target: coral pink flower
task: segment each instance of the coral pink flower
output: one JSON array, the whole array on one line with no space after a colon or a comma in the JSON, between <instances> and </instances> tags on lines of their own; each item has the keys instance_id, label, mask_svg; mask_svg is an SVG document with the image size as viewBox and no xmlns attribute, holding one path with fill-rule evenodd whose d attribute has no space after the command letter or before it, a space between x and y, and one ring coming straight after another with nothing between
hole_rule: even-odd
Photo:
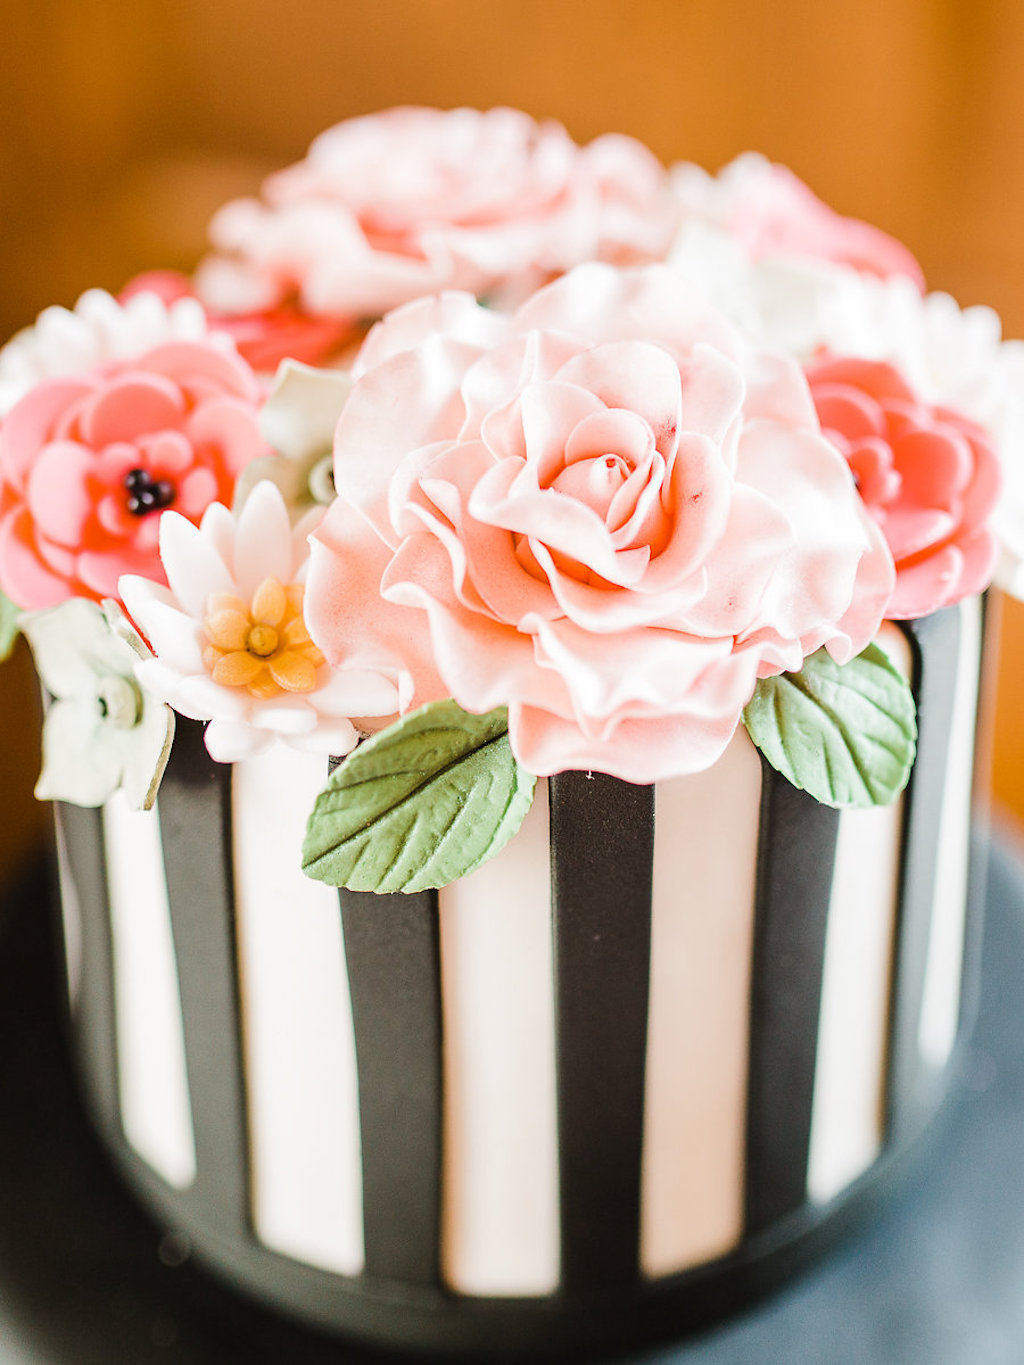
<instances>
[{"instance_id":1,"label":"coral pink flower","mask_svg":"<svg viewBox=\"0 0 1024 1365\"><path fill-rule=\"evenodd\" d=\"M375 318L396 305L447 287L514 299L579 262L596 259L630 263L664 258L678 215L665 170L641 144L623 136L605 136L580 149L561 125L509 109L444 111L406 107L344 122L316 138L305 160L268 178L261 200L239 200L226 205L214 217L209 231L217 253L202 264L196 278L200 297L217 315L272 310L297 302L308 314L346 319Z\"/></svg>"},{"instance_id":2,"label":"coral pink flower","mask_svg":"<svg viewBox=\"0 0 1024 1365\"><path fill-rule=\"evenodd\" d=\"M886 614L891 620L921 617L989 586L997 557L997 538L988 524L1001 490L999 463L991 439L979 425L955 411L921 402L891 364L841 357L811 367L808 376L822 428L844 454L855 475L863 501L883 531L897 567L896 587Z\"/></svg>"},{"instance_id":3,"label":"coral pink flower","mask_svg":"<svg viewBox=\"0 0 1024 1365\"><path fill-rule=\"evenodd\" d=\"M845 265L882 278L898 275L908 276L923 291L924 277L918 262L902 243L870 224L838 214L819 199L793 172L754 153L747 153L733 160L715 179L695 165L681 164L673 168L673 179L683 206L683 223L693 217L712 222L736 237L753 260L775 257L809 257Z\"/></svg>"},{"instance_id":4,"label":"coral pink flower","mask_svg":"<svg viewBox=\"0 0 1024 1365\"><path fill-rule=\"evenodd\" d=\"M26 610L49 607L76 595L97 600L116 596L119 575L130 571L164 581L157 546L159 513L170 506L195 523L213 500L230 501L237 475L250 460L268 451L257 424L262 392L253 373L238 355L206 340L171 339L132 356L81 364L61 376L37 383L15 403L0 425L0 582L8 596ZM103 312L106 323L121 316L108 298Z\"/></svg>"},{"instance_id":5,"label":"coral pink flower","mask_svg":"<svg viewBox=\"0 0 1024 1365\"><path fill-rule=\"evenodd\" d=\"M235 314L206 309L210 327L230 336L240 354L255 371L267 374L274 372L283 359L292 359L312 366L334 360L349 347L358 343L366 329L346 319L312 316L295 306L282 305L268 310ZM155 294L168 304L195 296L193 283L186 275L170 270L153 270L133 278L120 293L120 300L126 301L144 292Z\"/></svg>"},{"instance_id":6,"label":"coral pink flower","mask_svg":"<svg viewBox=\"0 0 1024 1365\"><path fill-rule=\"evenodd\" d=\"M414 303L390 315L367 339L336 434L335 479L340 493L314 537L306 610L311 634L330 662L380 669L389 660L405 702L431 700L440 685L471 712L508 704L512 749L537 774L583 767L642 783L705 768L724 751L759 677L799 667L806 655L824 645L841 661L860 651L876 631L892 586L892 564L879 531L866 516L839 453L820 434L805 381L795 363L782 356L747 353L738 334L663 267L629 271L584 265L536 295L509 319L480 308L465 294Z\"/></svg>"}]
</instances>

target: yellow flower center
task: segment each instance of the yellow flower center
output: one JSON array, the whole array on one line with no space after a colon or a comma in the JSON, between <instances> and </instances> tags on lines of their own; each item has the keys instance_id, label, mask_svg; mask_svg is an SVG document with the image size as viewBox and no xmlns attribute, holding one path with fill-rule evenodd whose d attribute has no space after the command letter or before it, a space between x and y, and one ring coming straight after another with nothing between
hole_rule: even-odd
<instances>
[{"instance_id":1,"label":"yellow flower center","mask_svg":"<svg viewBox=\"0 0 1024 1365\"><path fill-rule=\"evenodd\" d=\"M243 687L255 698L268 699L285 692L306 693L316 689L318 669L325 659L310 639L302 614L304 588L299 584L284 585L270 577L258 587L248 607L242 598L227 594L213 594L208 601L203 627L207 642L202 658L214 681L228 687Z\"/></svg>"},{"instance_id":2,"label":"yellow flower center","mask_svg":"<svg viewBox=\"0 0 1024 1365\"><path fill-rule=\"evenodd\" d=\"M279 639L277 631L271 626L263 624L256 624L249 632L246 644L247 651L261 658L265 658L271 655L278 649Z\"/></svg>"}]
</instances>

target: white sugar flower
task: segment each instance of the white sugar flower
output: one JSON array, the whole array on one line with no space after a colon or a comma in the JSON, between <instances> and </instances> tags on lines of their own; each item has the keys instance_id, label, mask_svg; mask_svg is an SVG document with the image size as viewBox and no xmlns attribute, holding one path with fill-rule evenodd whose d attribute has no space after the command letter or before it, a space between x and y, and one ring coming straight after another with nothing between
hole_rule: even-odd
<instances>
[{"instance_id":1,"label":"white sugar flower","mask_svg":"<svg viewBox=\"0 0 1024 1365\"><path fill-rule=\"evenodd\" d=\"M7 412L36 385L132 357L168 342L204 341L234 352L234 344L226 334L211 332L204 309L196 299L186 298L167 304L154 293L140 292L122 303L101 289L91 289L81 296L72 311L55 305L44 310L33 325L18 332L0 351L0 416Z\"/></svg>"},{"instance_id":2,"label":"white sugar flower","mask_svg":"<svg viewBox=\"0 0 1024 1365\"><path fill-rule=\"evenodd\" d=\"M169 588L135 576L123 576L119 586L128 610L149 640L156 657L137 666L138 679L183 715L208 721L205 746L216 761L233 762L257 754L277 738L298 749L335 755L348 754L360 737L350 717L387 717L399 711L396 687L382 675L364 669L332 669L309 639L302 612L308 554L306 536L320 516L319 511L293 529L283 498L273 483L258 484L236 517L219 503L211 505L198 528L173 512L164 513L160 526L160 550Z\"/></svg>"},{"instance_id":3,"label":"white sugar flower","mask_svg":"<svg viewBox=\"0 0 1024 1365\"><path fill-rule=\"evenodd\" d=\"M815 257L783 256L753 259L736 236L721 228L699 220L691 220L681 229L669 257L669 265L741 327L755 345L765 349L782 349L803 360L811 357L835 331L842 330L854 338L875 338L876 280L850 267ZM912 282L899 277L898 284L918 294Z\"/></svg>"},{"instance_id":4,"label":"white sugar flower","mask_svg":"<svg viewBox=\"0 0 1024 1365\"><path fill-rule=\"evenodd\" d=\"M132 809L151 808L170 752L174 729L174 713L135 681L135 664L152 656L115 602L105 602L104 608L86 599L72 598L56 607L22 616L19 623L31 646L39 676L53 699L47 708L43 731L43 768L35 792L40 799L61 800L88 807L100 806L120 787Z\"/></svg>"},{"instance_id":5,"label":"white sugar flower","mask_svg":"<svg viewBox=\"0 0 1024 1365\"><path fill-rule=\"evenodd\" d=\"M738 323L757 346L788 351L803 363L831 354L892 363L922 401L952 409L977 422L992 436L1003 472L1004 489L991 521L1001 546L995 582L1015 597L1024 598L1024 343L1002 340L1000 318L990 307L974 306L963 309L945 292L922 295L913 279L899 274L883 279L840 263L798 255L753 260L732 233L696 219L681 230L669 259L672 268Z\"/></svg>"},{"instance_id":6,"label":"white sugar flower","mask_svg":"<svg viewBox=\"0 0 1024 1365\"><path fill-rule=\"evenodd\" d=\"M295 520L314 508L328 505L334 498L332 437L353 382L347 372L315 368L287 358L280 366L259 418L262 436L277 454L257 458L244 468L236 484L234 507L240 510L259 481L270 480L279 488Z\"/></svg>"}]
</instances>

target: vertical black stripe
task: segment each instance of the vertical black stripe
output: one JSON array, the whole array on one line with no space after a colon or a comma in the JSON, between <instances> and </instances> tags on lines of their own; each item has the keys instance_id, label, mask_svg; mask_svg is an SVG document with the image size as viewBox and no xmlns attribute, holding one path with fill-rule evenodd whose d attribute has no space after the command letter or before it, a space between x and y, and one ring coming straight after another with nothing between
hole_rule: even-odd
<instances>
[{"instance_id":1,"label":"vertical black stripe","mask_svg":"<svg viewBox=\"0 0 1024 1365\"><path fill-rule=\"evenodd\" d=\"M231 765L214 763L205 752L202 724L178 717L173 752L161 785L158 802L183 1017L187 1071L196 1145L197 1176L189 1197L204 1222L215 1217L240 1235L249 1224L248 1140L237 977L231 813Z\"/></svg>"},{"instance_id":2,"label":"vertical black stripe","mask_svg":"<svg viewBox=\"0 0 1024 1365\"><path fill-rule=\"evenodd\" d=\"M955 701L960 633L960 608L951 607L902 626L913 649L913 686L917 705L918 737L917 757L905 799L905 820L895 952L887 1086L889 1139L899 1140L914 1129L923 1110L931 1105L933 1077L929 1076L920 1056L919 1031L934 903L941 814L948 761L948 748Z\"/></svg>"},{"instance_id":3,"label":"vertical black stripe","mask_svg":"<svg viewBox=\"0 0 1024 1365\"><path fill-rule=\"evenodd\" d=\"M601 774L566 772L549 780L554 953L563 1291L583 1294L630 1284L638 1278L640 1192L651 927L651 896L654 832L654 787L637 786Z\"/></svg>"},{"instance_id":4,"label":"vertical black stripe","mask_svg":"<svg viewBox=\"0 0 1024 1365\"><path fill-rule=\"evenodd\" d=\"M354 1027L360 1102L366 1274L419 1284L439 1284L443 1085L439 924L436 892L384 895L339 890Z\"/></svg>"},{"instance_id":5,"label":"vertical black stripe","mask_svg":"<svg viewBox=\"0 0 1024 1365\"><path fill-rule=\"evenodd\" d=\"M822 805L762 761L763 773L752 967L745 1206L747 1232L752 1233L805 1204L812 1105L826 933L840 812Z\"/></svg>"},{"instance_id":6,"label":"vertical black stripe","mask_svg":"<svg viewBox=\"0 0 1024 1365\"><path fill-rule=\"evenodd\" d=\"M73 1035L78 1058L86 1080L90 1104L98 1123L109 1138L121 1131L114 986L113 944L101 810L60 803L53 807L66 853L65 872L74 884L81 913L81 963L79 996L72 1013Z\"/></svg>"}]
</instances>

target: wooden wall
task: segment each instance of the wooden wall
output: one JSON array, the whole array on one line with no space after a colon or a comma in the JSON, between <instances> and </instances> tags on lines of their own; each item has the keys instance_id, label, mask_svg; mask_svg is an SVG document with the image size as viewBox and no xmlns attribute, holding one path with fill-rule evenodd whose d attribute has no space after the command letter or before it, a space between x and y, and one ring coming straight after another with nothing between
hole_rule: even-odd
<instances>
[{"instance_id":1,"label":"wooden wall","mask_svg":"<svg viewBox=\"0 0 1024 1365\"><path fill-rule=\"evenodd\" d=\"M1021 73L1024 69L1024 7L1015 0L829 0L397 0L163 0L5 0L4 116L0 121L0 335L28 322L48 302L70 303L90 284L117 288L131 272L153 265L190 265L201 249L208 214L226 197L255 188L262 171L298 158L315 132L339 118L396 103L513 105L562 119L580 141L612 128L640 136L665 160L688 158L714 168L750 146L790 165L835 207L882 225L911 245L934 287L999 308L1010 335L1024 335L1024 142L1020 134ZM998 797L1024 815L1024 726L1014 682L1024 666L1024 609L1011 602L1005 615L995 785ZM0 706L8 721L0 758L0 783L15 790L6 838L0 836L0 871L33 827L22 805L35 768L34 741L19 721L31 689L22 663L0 675Z\"/></svg>"}]
</instances>

